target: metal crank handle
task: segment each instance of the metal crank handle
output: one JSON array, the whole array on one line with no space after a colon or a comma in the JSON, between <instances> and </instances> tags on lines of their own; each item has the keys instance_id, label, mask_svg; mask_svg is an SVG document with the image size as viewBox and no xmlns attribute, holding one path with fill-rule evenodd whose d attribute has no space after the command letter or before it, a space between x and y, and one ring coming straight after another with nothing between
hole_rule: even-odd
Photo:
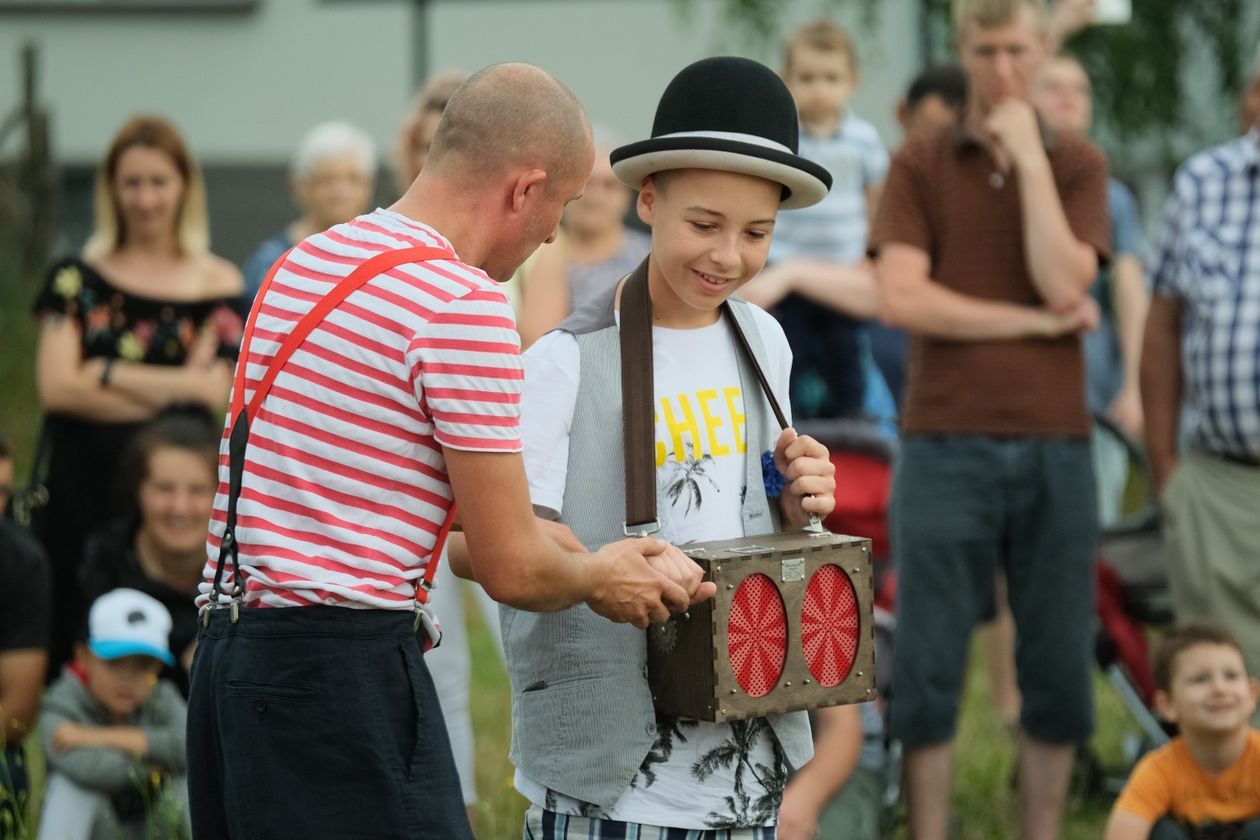
<instances>
[{"instance_id":1,"label":"metal crank handle","mask_svg":"<svg viewBox=\"0 0 1260 840\"><path fill-rule=\"evenodd\" d=\"M827 532L822 523L820 516L815 512L810 512L809 516L810 522L804 529L807 532L814 534L826 534ZM809 494L808 498L814 498L813 494Z\"/></svg>"}]
</instances>

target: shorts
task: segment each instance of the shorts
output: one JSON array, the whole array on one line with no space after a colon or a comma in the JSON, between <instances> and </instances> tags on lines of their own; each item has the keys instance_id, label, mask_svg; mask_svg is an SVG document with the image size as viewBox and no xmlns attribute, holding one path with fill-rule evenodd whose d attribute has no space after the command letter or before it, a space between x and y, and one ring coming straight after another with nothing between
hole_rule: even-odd
<instances>
[{"instance_id":1,"label":"shorts","mask_svg":"<svg viewBox=\"0 0 1260 840\"><path fill-rule=\"evenodd\" d=\"M1022 699L1020 728L1036 740L1065 744L1085 739L1093 729L1091 670L1095 619L1094 565L1097 525L1091 448L1088 438L1002 439L976 435L908 435L903 442L895 474L890 514L893 548L898 577L890 732L909 749L949 741L954 734L972 630L991 603L996 570L1004 570L1016 632L1016 672Z\"/></svg>"}]
</instances>

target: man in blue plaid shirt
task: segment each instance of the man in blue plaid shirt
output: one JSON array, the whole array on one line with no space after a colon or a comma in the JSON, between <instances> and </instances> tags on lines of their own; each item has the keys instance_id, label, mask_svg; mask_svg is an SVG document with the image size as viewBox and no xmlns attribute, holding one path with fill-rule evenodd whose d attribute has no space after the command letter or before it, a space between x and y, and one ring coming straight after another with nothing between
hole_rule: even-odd
<instances>
[{"instance_id":1,"label":"man in blue plaid shirt","mask_svg":"<svg viewBox=\"0 0 1260 840\"><path fill-rule=\"evenodd\" d=\"M1239 637L1250 673L1260 673L1260 125L1257 121L1243 137L1195 155L1178 170L1165 211L1164 231L1151 268L1153 296L1148 316L1142 362L1141 386L1146 417L1146 441L1155 481L1164 509L1174 607L1178 620L1209 617L1227 625ZM1260 93L1260 49L1250 79L1253 92Z\"/></svg>"}]
</instances>

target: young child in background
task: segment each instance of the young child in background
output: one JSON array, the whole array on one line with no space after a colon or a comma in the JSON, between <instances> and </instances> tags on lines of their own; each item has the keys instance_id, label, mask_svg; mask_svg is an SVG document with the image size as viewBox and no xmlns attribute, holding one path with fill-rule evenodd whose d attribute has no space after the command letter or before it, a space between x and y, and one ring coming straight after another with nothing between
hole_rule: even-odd
<instances>
[{"instance_id":1,"label":"young child in background","mask_svg":"<svg viewBox=\"0 0 1260 840\"><path fill-rule=\"evenodd\" d=\"M1177 628L1165 638L1154 654L1154 675L1158 690L1154 701L1161 716L1180 727L1179 737L1140 760L1114 807L1106 831L1106 840L1255 840L1260 837L1260 732L1250 727L1249 720L1255 708L1260 685L1248 675L1238 642L1226 630L1207 623L1192 623Z\"/></svg>"},{"instance_id":2,"label":"young child in background","mask_svg":"<svg viewBox=\"0 0 1260 840\"><path fill-rule=\"evenodd\" d=\"M132 589L116 589L96 599L89 613L89 638L76 646L74 660L48 690L40 717L48 774L39 836L40 840L95 840L99 838L184 836L188 833L185 744L186 706L175 685L158 677L164 665L175 664L167 643L172 621L167 609L153 597Z\"/></svg>"},{"instance_id":3,"label":"young child in background","mask_svg":"<svg viewBox=\"0 0 1260 840\"><path fill-rule=\"evenodd\" d=\"M744 293L746 298L762 306L772 306L788 338L795 361L791 376L791 401L798 418L837 418L891 411L887 404L868 404L869 398L886 389L871 362L862 322L879 314L873 277L863 264L870 219L890 158L874 126L854 114L848 103L858 82L857 54L845 29L827 19L803 26L787 40L783 77L795 101L800 124L800 155L821 165L832 175L834 185L822 202L778 220L766 270Z\"/></svg>"}]
</instances>

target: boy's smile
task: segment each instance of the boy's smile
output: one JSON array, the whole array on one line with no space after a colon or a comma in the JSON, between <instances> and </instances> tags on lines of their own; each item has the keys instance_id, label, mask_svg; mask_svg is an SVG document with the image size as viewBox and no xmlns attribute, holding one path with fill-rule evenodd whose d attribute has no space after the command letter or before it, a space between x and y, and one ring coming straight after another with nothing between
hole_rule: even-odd
<instances>
[{"instance_id":1,"label":"boy's smile","mask_svg":"<svg viewBox=\"0 0 1260 840\"><path fill-rule=\"evenodd\" d=\"M1200 734L1225 734L1246 725L1256 705L1256 686L1249 678L1241 655L1237 649L1229 645L1202 643L1191 646L1179 653L1175 660L1170 691L1157 697L1161 713L1182 728Z\"/></svg>"},{"instance_id":2,"label":"boy's smile","mask_svg":"<svg viewBox=\"0 0 1260 840\"><path fill-rule=\"evenodd\" d=\"M781 185L755 176L710 170L689 169L659 174L645 182L638 198L639 217L653 228L649 281L656 325L677 328L695 328L715 323L719 305L764 266L781 197Z\"/></svg>"}]
</instances>

